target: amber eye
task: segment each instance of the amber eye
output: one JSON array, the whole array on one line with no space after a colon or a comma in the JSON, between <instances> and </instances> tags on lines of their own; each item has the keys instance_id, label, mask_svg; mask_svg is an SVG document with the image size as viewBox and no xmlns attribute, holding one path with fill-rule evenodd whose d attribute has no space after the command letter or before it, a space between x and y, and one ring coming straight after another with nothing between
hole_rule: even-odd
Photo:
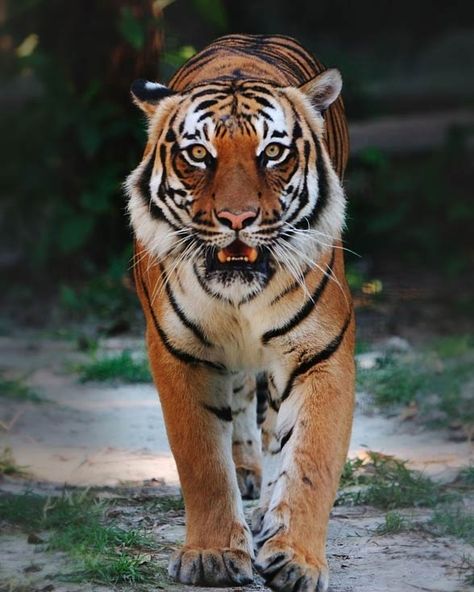
<instances>
[{"instance_id":1,"label":"amber eye","mask_svg":"<svg viewBox=\"0 0 474 592\"><path fill-rule=\"evenodd\" d=\"M275 160L279 158L282 154L286 147L281 144L273 142L268 145L267 145L264 151L266 158L270 160Z\"/></svg>"},{"instance_id":2,"label":"amber eye","mask_svg":"<svg viewBox=\"0 0 474 592\"><path fill-rule=\"evenodd\" d=\"M187 152L191 159L197 162L203 162L208 155L208 151L204 146L197 144L187 147Z\"/></svg>"}]
</instances>

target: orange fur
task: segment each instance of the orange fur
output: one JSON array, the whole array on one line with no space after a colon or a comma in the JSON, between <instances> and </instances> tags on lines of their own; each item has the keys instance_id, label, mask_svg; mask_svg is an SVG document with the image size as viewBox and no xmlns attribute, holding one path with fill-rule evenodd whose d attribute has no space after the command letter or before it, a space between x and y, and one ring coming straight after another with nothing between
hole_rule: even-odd
<instances>
[{"instance_id":1,"label":"orange fur","mask_svg":"<svg viewBox=\"0 0 474 592\"><path fill-rule=\"evenodd\" d=\"M323 237L321 244L306 260L304 280L297 281L290 271L277 263L265 287L238 302L206 293L205 278L190 285L191 262L188 271L173 260L173 251L162 257L153 252L146 209L132 219L137 234L135 275L137 290L147 321L147 344L153 376L159 392L172 451L176 459L186 507L186 542L171 562L170 573L185 584L240 585L251 581L252 540L242 512L239 491L250 474L254 490L263 478L260 506L254 517L255 541L259 548L256 565L274 590L325 590L327 586L325 547L327 524L348 447L352 420L354 384L354 323L351 300L344 275L343 253L339 235ZM336 186L323 152L327 150L336 174L342 178L348 152L347 130L341 98L332 103L322 119L313 116L305 93L292 91L323 71L323 67L293 40L276 36L247 39L247 50L241 36L229 36L219 40L192 59L175 75L169 86L179 94L166 97L158 110L147 104L149 138L142 166L128 184L138 192L144 169L173 171L186 187L192 187L193 197L188 214L211 232L216 228L216 211L258 211L262 222L285 215L285 205L278 198L302 164L301 150L290 151L282 165L266 169L263 174L255 156L260 140L245 127L245 112L258 112L264 100L235 91L231 113L222 118L219 104L209 105L209 117L217 124L213 147L218 155L213 168L192 166L184 151L158 149L197 100L191 94L218 82L237 87L249 79L270 97L280 97L286 123L296 111L307 158L320 177L325 171L329 206L323 216L327 228L338 227ZM269 463L261 476L260 436L232 436L232 420L255 407L255 371L268 371L270 407L262 432L263 452ZM253 375L242 380L245 396L234 376L240 373ZM189 249L184 254L190 259L200 252ZM148 224L140 239L142 219Z\"/></svg>"}]
</instances>

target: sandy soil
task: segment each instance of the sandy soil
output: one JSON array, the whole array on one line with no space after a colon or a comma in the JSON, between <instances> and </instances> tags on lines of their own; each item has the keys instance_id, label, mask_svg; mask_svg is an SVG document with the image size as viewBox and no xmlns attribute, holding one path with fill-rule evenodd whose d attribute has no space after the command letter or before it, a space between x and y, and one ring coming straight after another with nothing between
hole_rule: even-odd
<instances>
[{"instance_id":1,"label":"sandy soil","mask_svg":"<svg viewBox=\"0 0 474 592\"><path fill-rule=\"evenodd\" d=\"M32 478L41 482L40 487L52 487L56 484L112 486L149 481L162 487L178 484L176 468L168 447L161 410L154 388L148 385L110 386L95 384L80 385L68 368L82 357L74 349L73 344L50 340L0 338L0 365L17 375L27 376L28 382L48 400L40 403L0 401L0 449L9 445L18 464L27 466ZM466 544L454 539L432 537L422 532L382 536L374 534L376 526L382 522L384 513L371 508L338 506L334 509L330 527L328 549L332 592L402 592L409 591L454 592L474 589L462 584L458 568L464 555L473 553ZM427 430L395 418L387 418L373 412L361 393L356 412L350 455L362 455L370 449L408 459L411 465L442 480L451 478L456 470L474 460L471 444L450 442L446 434ZM67 562L63 555L45 552L41 545L28 545L25 534L11 531L0 533L0 592L9 588L2 588L2 582L21 581L30 591L51 590L65 592L106 590L100 586L51 584L51 574L63 572ZM166 525L161 518L152 529L158 541L176 545L184 536L183 517L175 517ZM139 341L108 340L106 349L141 346ZM19 486L6 479L0 486L0 490ZM169 590L200 590L170 584ZM423 510L409 512L418 520L423 518ZM258 582L245 591L266 589ZM140 507L135 507L136 520L141 520ZM166 554L155 559L166 565Z\"/></svg>"}]
</instances>

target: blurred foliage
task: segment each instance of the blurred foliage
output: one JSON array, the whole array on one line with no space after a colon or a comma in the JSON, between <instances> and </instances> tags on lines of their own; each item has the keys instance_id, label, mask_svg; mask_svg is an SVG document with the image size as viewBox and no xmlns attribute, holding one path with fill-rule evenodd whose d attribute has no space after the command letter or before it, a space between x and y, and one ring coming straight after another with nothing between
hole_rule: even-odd
<instances>
[{"instance_id":1,"label":"blurred foliage","mask_svg":"<svg viewBox=\"0 0 474 592\"><path fill-rule=\"evenodd\" d=\"M340 66L345 80L344 94L349 116L364 117L381 111L377 98L366 91L372 82L388 71L403 72L406 59L446 28L462 26L466 0L456 0L457 10L431 15L430 26L426 27L426 0L410 8L410 32L406 33L405 11L385 2L368 2L364 14L385 15L384 24L374 32L369 20L362 18L360 6L326 1L312 5L299 0L292 2L232 3L228 0L109 0L94 3L54 0L5 0L0 22L1 137L8 139L1 147L2 200L0 206L0 265L10 273L12 286L28 274L30 285L59 285L61 302L74 318L93 311L101 317L125 317L134 296L122 289L129 264L131 241L122 186L125 177L139 161L145 139L143 117L131 103L128 90L132 80L138 77L166 81L183 62L216 36L232 31L283 32L297 37L328 64ZM432 154L388 156L373 148L352 159L346 182L349 199L349 246L364 255L386 254L459 272L473 260L468 242L474 215L467 192L474 179L468 165L469 153L463 132L454 130L443 149ZM361 289L370 278L352 269L351 282ZM362 29L352 27L355 11ZM349 44L360 43L355 53Z\"/></svg>"},{"instance_id":2,"label":"blurred foliage","mask_svg":"<svg viewBox=\"0 0 474 592\"><path fill-rule=\"evenodd\" d=\"M401 262L422 265L435 269L439 267L453 273L462 272L474 264L474 251L469 229L474 225L474 211L470 194L474 179L474 170L470 165L472 154L468 147L467 132L458 129L452 131L443 147L428 154L414 155L387 155L374 148L352 157L347 174L346 191L348 195L348 230L345 241L361 255L373 254L374 256L391 255Z\"/></svg>"},{"instance_id":3,"label":"blurred foliage","mask_svg":"<svg viewBox=\"0 0 474 592\"><path fill-rule=\"evenodd\" d=\"M127 383L146 383L152 381L149 367L148 360L145 356L133 356L130 351L124 350L117 355L101 357L94 356L88 361L78 366L76 369L79 373L81 382L98 381L104 382Z\"/></svg>"}]
</instances>

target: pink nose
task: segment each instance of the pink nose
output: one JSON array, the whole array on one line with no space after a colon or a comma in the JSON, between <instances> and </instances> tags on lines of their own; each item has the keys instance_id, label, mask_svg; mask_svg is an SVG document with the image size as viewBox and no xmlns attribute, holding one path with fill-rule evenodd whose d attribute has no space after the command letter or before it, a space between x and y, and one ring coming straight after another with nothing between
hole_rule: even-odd
<instances>
[{"instance_id":1,"label":"pink nose","mask_svg":"<svg viewBox=\"0 0 474 592\"><path fill-rule=\"evenodd\" d=\"M247 211L240 212L236 211L232 212L228 210L222 210L216 214L219 221L225 225L235 230L239 230L253 222L257 216L257 212L247 210Z\"/></svg>"}]
</instances>

